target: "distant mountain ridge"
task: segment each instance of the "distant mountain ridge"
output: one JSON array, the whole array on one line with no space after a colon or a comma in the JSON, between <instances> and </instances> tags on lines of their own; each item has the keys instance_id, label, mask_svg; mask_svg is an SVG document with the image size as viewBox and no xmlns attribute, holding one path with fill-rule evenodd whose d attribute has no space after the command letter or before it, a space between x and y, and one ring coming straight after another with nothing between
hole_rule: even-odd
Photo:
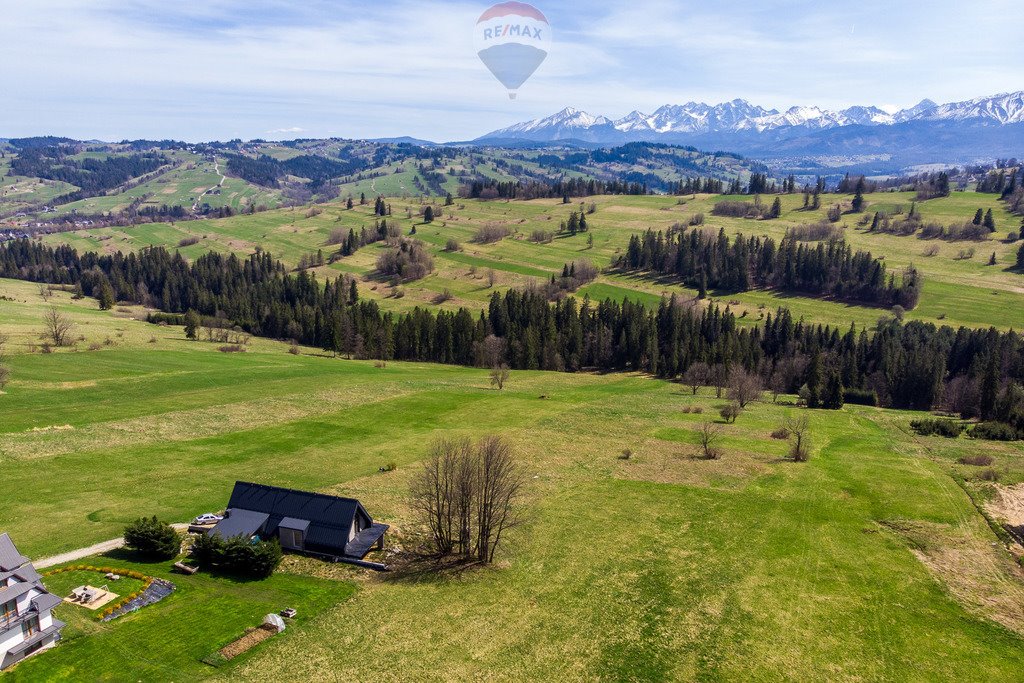
<instances>
[{"instance_id":1,"label":"distant mountain ridge","mask_svg":"<svg viewBox=\"0 0 1024 683\"><path fill-rule=\"evenodd\" d=\"M807 130L826 130L854 125L869 126L887 126L916 121L984 121L1002 125L1024 123L1024 91L941 105L927 99L913 107L891 114L875 106L854 106L840 110L829 110L814 106L795 106L783 112L754 105L743 99L712 105L696 102L679 105L664 105L650 114L634 111L617 121L568 107L550 116L513 125L484 135L478 140L519 138L540 141L578 139L607 142L620 142L625 138L652 140L663 135L756 132L761 133L790 128L801 128Z\"/></svg>"},{"instance_id":2,"label":"distant mountain ridge","mask_svg":"<svg viewBox=\"0 0 1024 683\"><path fill-rule=\"evenodd\" d=\"M836 111L813 106L795 106L783 112L764 108L741 99L714 105L694 102L660 107L649 115L636 110L616 121L569 107L553 115L500 129L474 140L475 144L513 145L558 143L581 146L613 146L633 142L654 142L733 152L765 160L773 169L827 175L846 171L877 175L899 172L917 165L938 163L952 165L989 161L1000 158L1024 157L1024 91L940 105L928 99L901 111L889 113L876 106L854 106Z\"/></svg>"}]
</instances>

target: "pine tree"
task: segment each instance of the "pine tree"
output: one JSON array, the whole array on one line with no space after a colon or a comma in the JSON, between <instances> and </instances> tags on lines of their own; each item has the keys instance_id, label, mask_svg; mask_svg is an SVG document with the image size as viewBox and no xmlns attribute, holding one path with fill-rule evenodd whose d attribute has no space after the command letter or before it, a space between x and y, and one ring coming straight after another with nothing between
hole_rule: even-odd
<instances>
[{"instance_id":1,"label":"pine tree","mask_svg":"<svg viewBox=\"0 0 1024 683\"><path fill-rule=\"evenodd\" d=\"M822 405L823 383L824 371L822 365L822 359L820 351L815 351L807 370L807 377L806 384L808 388L808 392L807 403L810 408L818 408Z\"/></svg>"},{"instance_id":2,"label":"pine tree","mask_svg":"<svg viewBox=\"0 0 1024 683\"><path fill-rule=\"evenodd\" d=\"M433 222L434 218L434 214L433 210L431 206L427 206L424 211L424 223L428 224Z\"/></svg>"},{"instance_id":3,"label":"pine tree","mask_svg":"<svg viewBox=\"0 0 1024 683\"><path fill-rule=\"evenodd\" d=\"M984 213L983 209L979 208L976 212L973 221L973 225L982 225L984 217Z\"/></svg>"},{"instance_id":4,"label":"pine tree","mask_svg":"<svg viewBox=\"0 0 1024 683\"><path fill-rule=\"evenodd\" d=\"M983 223L984 227L988 229L991 233L996 231L996 227L993 214L992 209L988 209L985 215Z\"/></svg>"},{"instance_id":5,"label":"pine tree","mask_svg":"<svg viewBox=\"0 0 1024 683\"><path fill-rule=\"evenodd\" d=\"M866 189L866 185L864 176L861 176L856 185L855 196L852 202L852 209L854 213L859 213L863 211L865 202L864 197L864 193Z\"/></svg>"},{"instance_id":6,"label":"pine tree","mask_svg":"<svg viewBox=\"0 0 1024 683\"><path fill-rule=\"evenodd\" d=\"M365 193L361 193L360 198L360 205L366 205L367 202Z\"/></svg>"},{"instance_id":7,"label":"pine tree","mask_svg":"<svg viewBox=\"0 0 1024 683\"><path fill-rule=\"evenodd\" d=\"M109 280L103 277L98 294L99 306L100 310L109 310L113 308L115 304L115 295L113 289L110 284Z\"/></svg>"},{"instance_id":8,"label":"pine tree","mask_svg":"<svg viewBox=\"0 0 1024 683\"><path fill-rule=\"evenodd\" d=\"M198 330L201 324L201 321L197 313L193 310L189 308L184 317L184 328L187 339L195 340L197 337Z\"/></svg>"},{"instance_id":9,"label":"pine tree","mask_svg":"<svg viewBox=\"0 0 1024 683\"><path fill-rule=\"evenodd\" d=\"M875 231L878 229L880 221L880 212L875 212L871 227L871 231Z\"/></svg>"},{"instance_id":10,"label":"pine tree","mask_svg":"<svg viewBox=\"0 0 1024 683\"><path fill-rule=\"evenodd\" d=\"M705 271L702 270L700 276L700 281L699 288L698 299L703 300L707 298L707 277Z\"/></svg>"},{"instance_id":11,"label":"pine tree","mask_svg":"<svg viewBox=\"0 0 1024 683\"><path fill-rule=\"evenodd\" d=\"M346 204L346 208L349 210L353 209L354 205L353 198L349 197Z\"/></svg>"},{"instance_id":12,"label":"pine tree","mask_svg":"<svg viewBox=\"0 0 1024 683\"><path fill-rule=\"evenodd\" d=\"M821 395L821 407L827 409L836 410L842 408L844 401L844 389L839 371L835 367L829 370Z\"/></svg>"},{"instance_id":13,"label":"pine tree","mask_svg":"<svg viewBox=\"0 0 1024 683\"><path fill-rule=\"evenodd\" d=\"M988 420L993 417L996 405L998 395L1000 374L998 349L996 348L991 351L988 363L982 379L980 395L980 412L982 420Z\"/></svg>"},{"instance_id":14,"label":"pine tree","mask_svg":"<svg viewBox=\"0 0 1024 683\"><path fill-rule=\"evenodd\" d=\"M454 204L454 200L452 195L450 192L446 194L445 205L446 206L451 206Z\"/></svg>"},{"instance_id":15,"label":"pine tree","mask_svg":"<svg viewBox=\"0 0 1024 683\"><path fill-rule=\"evenodd\" d=\"M570 235L576 235L579 230L579 215L575 212L571 212L568 222L567 229Z\"/></svg>"},{"instance_id":16,"label":"pine tree","mask_svg":"<svg viewBox=\"0 0 1024 683\"><path fill-rule=\"evenodd\" d=\"M989 260L989 261L988 265L993 266L997 265L997 257L995 252L993 252Z\"/></svg>"},{"instance_id":17,"label":"pine tree","mask_svg":"<svg viewBox=\"0 0 1024 683\"><path fill-rule=\"evenodd\" d=\"M770 219L776 219L780 217L782 212L782 207L781 198L776 197L771 208L769 215Z\"/></svg>"},{"instance_id":18,"label":"pine tree","mask_svg":"<svg viewBox=\"0 0 1024 683\"><path fill-rule=\"evenodd\" d=\"M1024 269L1024 244L1022 244L1017 254L1017 269Z\"/></svg>"}]
</instances>

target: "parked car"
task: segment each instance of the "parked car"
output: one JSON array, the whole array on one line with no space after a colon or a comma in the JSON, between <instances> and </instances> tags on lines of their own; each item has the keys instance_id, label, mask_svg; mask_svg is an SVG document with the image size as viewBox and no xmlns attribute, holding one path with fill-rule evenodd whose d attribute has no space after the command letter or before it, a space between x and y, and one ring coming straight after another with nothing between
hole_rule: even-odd
<instances>
[{"instance_id":1,"label":"parked car","mask_svg":"<svg viewBox=\"0 0 1024 683\"><path fill-rule=\"evenodd\" d=\"M192 524L197 525L206 525L215 524L223 519L222 516L211 513L207 513L200 515L193 519Z\"/></svg>"}]
</instances>

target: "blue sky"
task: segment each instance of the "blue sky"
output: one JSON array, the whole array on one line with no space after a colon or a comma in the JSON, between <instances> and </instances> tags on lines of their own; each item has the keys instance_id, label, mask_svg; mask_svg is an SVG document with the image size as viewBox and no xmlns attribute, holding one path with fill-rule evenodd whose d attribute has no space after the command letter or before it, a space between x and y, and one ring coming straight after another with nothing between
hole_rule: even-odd
<instances>
[{"instance_id":1,"label":"blue sky","mask_svg":"<svg viewBox=\"0 0 1024 683\"><path fill-rule=\"evenodd\" d=\"M488 2L402 2L204 0L200 3L145 0L0 0L1 137L49 133L111 140L142 137L188 139L414 136L436 140L467 140L491 130L571 106L614 117L691 100L718 102L740 97L768 107L785 108L796 104L910 106L926 97L943 102L1024 89L1020 29L1024 24L1024 4L1016 0L810 2L802 0L670 2L652 0L533 3L550 18L555 40L551 54L513 103L473 52L472 28Z\"/></svg>"}]
</instances>

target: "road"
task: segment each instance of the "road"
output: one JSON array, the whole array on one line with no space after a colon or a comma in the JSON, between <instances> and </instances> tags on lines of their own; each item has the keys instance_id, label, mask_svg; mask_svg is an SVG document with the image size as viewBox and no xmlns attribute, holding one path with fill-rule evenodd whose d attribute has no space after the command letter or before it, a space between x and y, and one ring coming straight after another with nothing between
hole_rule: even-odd
<instances>
[{"instance_id":1,"label":"road","mask_svg":"<svg viewBox=\"0 0 1024 683\"><path fill-rule=\"evenodd\" d=\"M219 170L219 160L215 159L214 163L215 167L215 172L221 177L217 185L204 191L194 203L192 208L192 212L195 213L198 209L199 204L203 197L217 189L222 188L223 184L226 180L226 176Z\"/></svg>"},{"instance_id":2,"label":"road","mask_svg":"<svg viewBox=\"0 0 1024 683\"><path fill-rule=\"evenodd\" d=\"M33 565L38 569L43 569L56 565L75 561L121 548L125 545L123 538L116 538L72 551L34 561ZM187 530L189 524L171 524L178 532Z\"/></svg>"}]
</instances>

